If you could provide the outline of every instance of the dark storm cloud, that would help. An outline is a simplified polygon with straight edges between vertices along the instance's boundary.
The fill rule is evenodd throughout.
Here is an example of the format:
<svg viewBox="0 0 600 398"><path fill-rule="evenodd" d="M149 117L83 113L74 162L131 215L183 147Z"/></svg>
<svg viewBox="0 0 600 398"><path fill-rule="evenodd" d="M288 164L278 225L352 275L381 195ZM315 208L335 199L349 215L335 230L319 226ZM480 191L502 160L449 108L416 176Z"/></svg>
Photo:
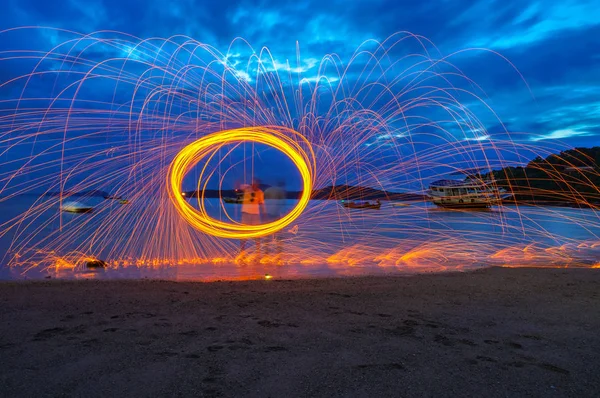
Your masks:
<svg viewBox="0 0 600 398"><path fill-rule="evenodd" d="M531 88L531 93L516 71L500 57L479 51L463 53L449 59L485 90L486 98L509 129L525 133L519 136L525 141L536 142L558 139L573 143L591 145L597 142L600 129L600 73L600 9L595 1L534 1L508 2L499 0L459 1L444 0L419 2L407 0L333 1L289 1L273 0L232 2L183 0L166 2L161 0L128 1L120 0L6 0L0 19L0 29L28 25L55 27L82 32L113 30L125 32L141 38L164 37L182 34L212 45L224 53L233 39L240 37L247 39L257 51L263 46L269 47L278 65L295 65L297 41L303 58L310 61L301 65L308 79L317 75L318 60L328 53L337 53L346 61L359 44L369 39L383 40L396 31L408 31L430 38L445 56L465 48L486 47L507 57L523 75ZM66 39L68 35L49 30L32 31L11 35L11 48L48 48ZM494 117L483 116L482 120L491 139L504 137ZM3 78L12 71L2 69ZM101 60L102 50L95 55ZM0 42L0 49L8 45Z"/></svg>

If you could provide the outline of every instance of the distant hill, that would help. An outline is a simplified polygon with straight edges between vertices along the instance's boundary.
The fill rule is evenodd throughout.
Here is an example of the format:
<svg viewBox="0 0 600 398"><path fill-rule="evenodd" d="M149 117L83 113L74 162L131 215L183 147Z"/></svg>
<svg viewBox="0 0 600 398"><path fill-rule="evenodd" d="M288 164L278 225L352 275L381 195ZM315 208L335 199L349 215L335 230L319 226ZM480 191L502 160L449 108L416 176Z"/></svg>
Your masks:
<svg viewBox="0 0 600 398"><path fill-rule="evenodd" d="M563 151L558 154L553 154L545 158L537 157L524 167L508 167L481 175L482 179L494 179L498 185L513 193L513 201L522 202L530 202L538 204L548 203L583 204L581 205L600 204L600 146L591 148L577 148Z"/></svg>

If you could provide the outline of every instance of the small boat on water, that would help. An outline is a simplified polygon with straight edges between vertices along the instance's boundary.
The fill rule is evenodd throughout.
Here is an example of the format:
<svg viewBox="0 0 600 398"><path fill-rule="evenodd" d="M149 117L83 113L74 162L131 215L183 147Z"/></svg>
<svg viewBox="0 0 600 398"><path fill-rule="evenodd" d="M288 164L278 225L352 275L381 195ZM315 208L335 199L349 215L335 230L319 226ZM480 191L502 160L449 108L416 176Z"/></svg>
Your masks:
<svg viewBox="0 0 600 398"><path fill-rule="evenodd" d="M347 208L356 209L380 209L381 205L380 201L378 199L377 201L373 203L366 201L367 202L353 201L342 201L342 206Z"/></svg>
<svg viewBox="0 0 600 398"><path fill-rule="evenodd" d="M130 204L130 201L126 199L121 199L120 198L119 203L123 205Z"/></svg>
<svg viewBox="0 0 600 398"><path fill-rule="evenodd" d="M488 208L492 206L500 205L503 200L508 198L512 195L502 188L498 188L485 181L473 179L469 179L462 181L444 179L432 182L427 193L430 201L438 206L446 208Z"/></svg>
<svg viewBox="0 0 600 398"><path fill-rule="evenodd" d="M228 197L224 197L222 198L225 203L241 204L243 201L243 199L239 197L235 198Z"/></svg>
<svg viewBox="0 0 600 398"><path fill-rule="evenodd" d="M94 211L92 206L85 205L79 202L71 201L69 202L65 202L61 205L60 209L64 212L77 213L86 213Z"/></svg>

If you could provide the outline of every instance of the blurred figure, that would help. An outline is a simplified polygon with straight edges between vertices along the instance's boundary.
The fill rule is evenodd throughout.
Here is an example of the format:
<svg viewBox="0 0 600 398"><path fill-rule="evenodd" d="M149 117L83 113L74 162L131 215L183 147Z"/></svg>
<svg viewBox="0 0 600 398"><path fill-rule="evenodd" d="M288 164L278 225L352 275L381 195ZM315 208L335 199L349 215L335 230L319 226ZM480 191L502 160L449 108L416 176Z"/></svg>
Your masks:
<svg viewBox="0 0 600 398"><path fill-rule="evenodd" d="M283 209L285 204L286 194L284 187L286 183L282 180L277 183L277 186L272 186L265 190L265 194L264 195L266 203L266 210L267 222L272 222L281 218L284 214ZM275 246L275 252L277 256L280 256L282 252L282 244L280 232L277 232L272 235L272 242ZM267 255L269 252L269 246L267 243L266 250Z"/></svg>
<svg viewBox="0 0 600 398"><path fill-rule="evenodd" d="M244 190L242 204L242 224L249 225L257 225L261 224L261 213L265 215L265 209L264 194L260 187L260 183L258 179L254 179L251 186L245 188ZM260 238L256 238L256 249L259 256L260 256L261 244ZM246 240L241 240L241 255L245 255Z"/></svg>

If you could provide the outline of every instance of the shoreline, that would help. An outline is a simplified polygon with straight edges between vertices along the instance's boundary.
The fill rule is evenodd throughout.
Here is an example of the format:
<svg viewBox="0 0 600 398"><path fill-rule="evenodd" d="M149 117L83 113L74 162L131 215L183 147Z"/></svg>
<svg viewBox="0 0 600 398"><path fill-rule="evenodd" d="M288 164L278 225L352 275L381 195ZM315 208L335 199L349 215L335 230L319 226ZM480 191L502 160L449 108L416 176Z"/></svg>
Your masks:
<svg viewBox="0 0 600 398"><path fill-rule="evenodd" d="M539 265L529 265L509 266L491 265L479 266L471 268L445 269L424 268L406 269L390 269L378 266L356 266L342 269L318 268L311 273L304 269L297 273L286 273L290 266L272 265L265 265L253 269L249 267L250 272L242 273L236 273L231 270L217 269L221 272L208 273L194 270L198 268L205 270L204 265L179 267L173 266L155 269L150 267L112 268L85 268L74 270L68 269L57 272L44 271L18 276L4 269L5 273L0 273L0 284L18 283L23 284L31 283L90 282L134 282L145 281L187 283L222 283L233 282L237 283L248 282L275 281L279 282L310 281L341 279L405 278L432 275L467 274L496 269L537 269L592 270L600 269L600 263L591 262L587 263L581 262L573 264L543 266Z"/></svg>
<svg viewBox="0 0 600 398"><path fill-rule="evenodd" d="M415 396L597 396L600 392L600 270L584 268L506 268L493 267L473 271L384 276L359 276L310 279L198 282L144 279L132 280L45 280L0 282L0 356L0 390L9 396L56 395L125 396L169 395L174 396Z"/></svg>

